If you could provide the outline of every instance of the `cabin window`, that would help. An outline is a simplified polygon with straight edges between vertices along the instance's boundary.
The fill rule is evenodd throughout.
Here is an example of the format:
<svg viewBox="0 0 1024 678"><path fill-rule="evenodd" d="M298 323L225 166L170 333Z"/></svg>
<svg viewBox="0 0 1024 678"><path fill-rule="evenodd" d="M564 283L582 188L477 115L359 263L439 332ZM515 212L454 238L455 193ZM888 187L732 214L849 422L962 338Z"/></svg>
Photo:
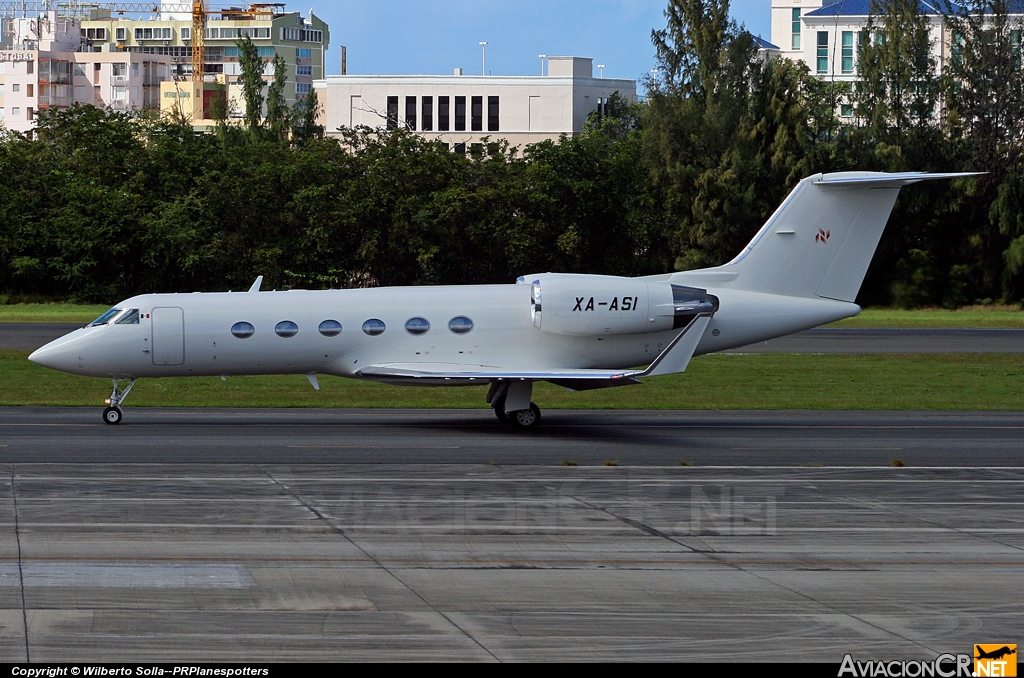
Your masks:
<svg viewBox="0 0 1024 678"><path fill-rule="evenodd" d="M275 334L284 338L294 337L298 332L298 328L297 324L291 321L282 321L275 326Z"/></svg>
<svg viewBox="0 0 1024 678"><path fill-rule="evenodd" d="M415 317L408 320L405 325L405 328L408 333L415 335L420 335L424 334L429 330L430 326L429 322L425 319L421 317Z"/></svg>
<svg viewBox="0 0 1024 678"><path fill-rule="evenodd" d="M384 333L386 326L384 322L378 319L369 319L362 324L362 329L368 336L378 336Z"/></svg>
<svg viewBox="0 0 1024 678"><path fill-rule="evenodd" d="M332 337L339 335L342 331L342 326L337 320L326 320L319 324L318 330L323 336Z"/></svg>
<svg viewBox="0 0 1024 678"><path fill-rule="evenodd" d="M474 326L473 321L467 317L463 316L458 316L451 319L448 326L451 331L456 334L465 334L471 331Z"/></svg>
<svg viewBox="0 0 1024 678"><path fill-rule="evenodd" d="M236 322L231 328L232 335L240 339L245 339L253 335L255 331L255 329L253 325L247 322Z"/></svg>
<svg viewBox="0 0 1024 678"><path fill-rule="evenodd" d="M130 309L114 323L116 324L139 324L139 309Z"/></svg>
<svg viewBox="0 0 1024 678"><path fill-rule="evenodd" d="M106 325L115 317L122 312L122 309L116 308L112 308L88 325L91 327L96 326Z"/></svg>

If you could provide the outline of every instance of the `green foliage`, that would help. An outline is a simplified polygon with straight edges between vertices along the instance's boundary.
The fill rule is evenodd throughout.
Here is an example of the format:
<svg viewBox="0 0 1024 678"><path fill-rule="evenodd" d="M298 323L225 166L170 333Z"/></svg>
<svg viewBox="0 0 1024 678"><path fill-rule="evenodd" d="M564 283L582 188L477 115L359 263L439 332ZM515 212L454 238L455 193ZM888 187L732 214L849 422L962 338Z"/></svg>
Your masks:
<svg viewBox="0 0 1024 678"><path fill-rule="evenodd" d="M318 121L320 103L315 90L287 110L284 61L275 56L273 81L264 84L265 61L248 37L239 42L245 126L227 125L226 110L215 110L217 135L197 134L185 120L164 120L84 106L42 112L32 137L0 129L0 292L20 299L30 295L106 303L141 292L240 289L261 273L270 288L510 282L520 275L547 270L637 275L723 264L740 251L799 179L815 172L849 170L986 171L984 178L921 184L901 195L862 289L860 303L953 308L993 299L1008 303L1024 299L1024 75L1021 65L1020 20L1006 12L1006 0L967 0L949 8L953 55L944 74L930 56L928 27L914 0L876 0L866 38L859 42L860 85L824 80L787 59L762 60L751 35L729 20L729 0L669 0L665 28L652 33L659 69L641 105L613 95L604 110L591 114L582 133L517 149L491 138L467 156L406 130L345 129L328 139ZM853 106L854 118L837 115L840 108Z"/></svg>

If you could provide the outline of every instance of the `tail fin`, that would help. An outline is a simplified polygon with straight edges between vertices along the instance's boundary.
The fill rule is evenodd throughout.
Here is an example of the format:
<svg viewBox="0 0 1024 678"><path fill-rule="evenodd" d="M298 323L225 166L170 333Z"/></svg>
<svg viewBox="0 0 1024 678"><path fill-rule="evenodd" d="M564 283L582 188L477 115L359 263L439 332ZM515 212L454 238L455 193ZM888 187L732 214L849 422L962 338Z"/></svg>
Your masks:
<svg viewBox="0 0 1024 678"><path fill-rule="evenodd" d="M798 297L820 297L850 302L855 300L901 187L924 180L971 176L975 173L955 173L933 174L911 172L901 173L844 172L809 176L801 181L742 252L730 264L712 270L736 274L734 288Z"/></svg>

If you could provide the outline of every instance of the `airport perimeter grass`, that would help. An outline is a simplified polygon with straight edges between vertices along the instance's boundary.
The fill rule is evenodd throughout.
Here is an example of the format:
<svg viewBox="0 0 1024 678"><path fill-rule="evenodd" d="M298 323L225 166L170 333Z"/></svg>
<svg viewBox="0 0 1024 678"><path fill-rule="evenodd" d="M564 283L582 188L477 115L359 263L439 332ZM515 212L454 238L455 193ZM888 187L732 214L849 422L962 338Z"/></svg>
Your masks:
<svg viewBox="0 0 1024 678"><path fill-rule="evenodd" d="M695 358L685 374L647 379L642 385L574 393L546 383L536 384L533 400L543 409L880 409L907 410L1020 410L1024 404L1024 354L918 355L854 355L720 354ZM452 408L484 408L485 387L457 388L400 387L324 376L319 378L321 390L315 392L303 375L261 377L140 379L126 406L241 407ZM27 351L0 350L0 405L33 405L100 406L111 390L109 380L73 376L43 368L26 361Z"/></svg>
<svg viewBox="0 0 1024 678"><path fill-rule="evenodd" d="M1019 329L1024 328L1024 311L1018 306L990 306L969 307L953 310L935 308L908 310L881 308L868 308L856 317L834 323L828 327L950 328L996 328ZM104 305L79 305L55 303L51 304L32 304L0 305L0 323L28 322L37 323L88 323L110 308Z"/></svg>

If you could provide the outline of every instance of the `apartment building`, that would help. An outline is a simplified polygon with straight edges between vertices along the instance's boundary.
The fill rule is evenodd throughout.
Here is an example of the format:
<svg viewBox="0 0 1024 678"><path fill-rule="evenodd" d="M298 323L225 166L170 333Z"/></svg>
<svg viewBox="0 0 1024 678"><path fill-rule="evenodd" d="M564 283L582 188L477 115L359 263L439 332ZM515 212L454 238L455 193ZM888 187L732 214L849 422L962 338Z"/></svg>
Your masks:
<svg viewBox="0 0 1024 678"><path fill-rule="evenodd" d="M581 132L590 113L603 110L614 93L629 101L636 101L636 81L594 77L592 58L547 57L547 74L540 76L470 76L455 68L454 75L332 75L313 83L323 108L321 122L329 134L338 134L341 127L365 126L383 128L403 126L428 138L439 140L460 151L488 136L491 140L506 139L514 147Z"/></svg>
<svg viewBox="0 0 1024 678"><path fill-rule="evenodd" d="M51 108L66 108L77 102L111 107L116 110L159 109L159 82L170 77L170 64L167 59L152 55L106 52L81 51L81 22L75 17L60 17L55 9L33 17L8 18L3 21L3 40L0 44L0 123L12 131L27 132L34 128L39 111Z"/></svg>

